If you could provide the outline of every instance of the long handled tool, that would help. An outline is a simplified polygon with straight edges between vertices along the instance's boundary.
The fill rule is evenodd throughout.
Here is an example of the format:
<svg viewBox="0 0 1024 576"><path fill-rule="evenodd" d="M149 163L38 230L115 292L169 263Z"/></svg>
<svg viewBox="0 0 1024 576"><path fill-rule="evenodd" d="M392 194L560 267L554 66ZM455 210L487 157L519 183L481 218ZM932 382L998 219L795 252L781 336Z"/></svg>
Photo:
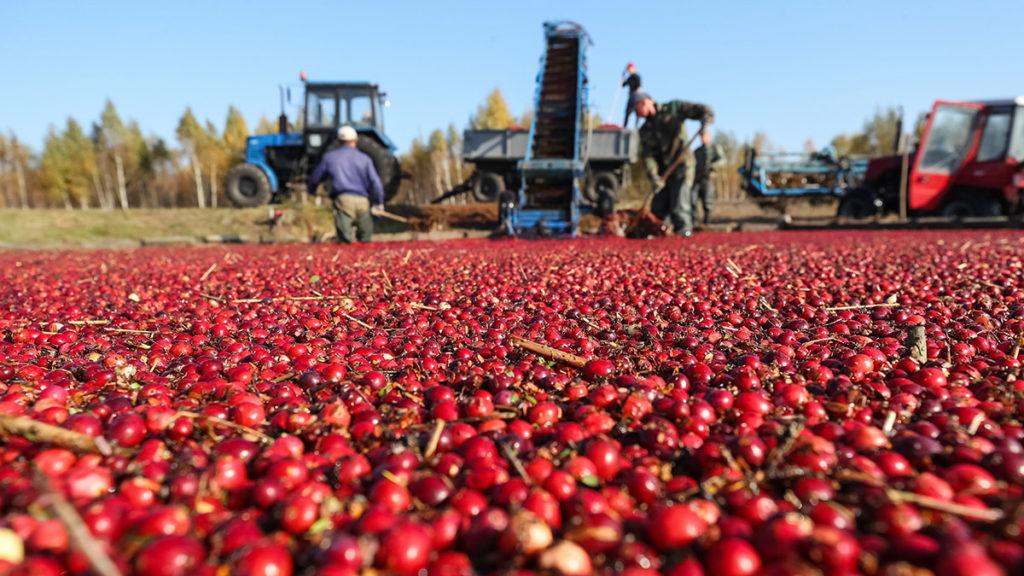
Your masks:
<svg viewBox="0 0 1024 576"><path fill-rule="evenodd" d="M702 130L698 130L689 140L681 151L679 155L660 177L660 179L663 183L682 165L685 160L685 153L699 136ZM641 207L633 217L630 223L626 228L626 235L635 228L641 216L644 212L649 211L649 205L652 199L662 188L656 188L652 186L643 200Z"/></svg>
<svg viewBox="0 0 1024 576"><path fill-rule="evenodd" d="M380 217L407 224L411 221L409 218L394 214L387 211L381 207L370 212L374 216Z"/></svg>

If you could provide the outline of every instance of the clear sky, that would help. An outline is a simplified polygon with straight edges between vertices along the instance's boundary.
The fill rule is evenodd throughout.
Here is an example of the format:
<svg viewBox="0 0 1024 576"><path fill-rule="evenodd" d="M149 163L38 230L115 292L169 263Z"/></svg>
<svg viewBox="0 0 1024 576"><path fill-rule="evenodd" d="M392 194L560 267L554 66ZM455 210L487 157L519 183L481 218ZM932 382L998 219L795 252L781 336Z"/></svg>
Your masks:
<svg viewBox="0 0 1024 576"><path fill-rule="evenodd" d="M516 115L529 107L542 44L542 22L549 19L576 19L586 27L596 43L589 52L592 106L606 117L620 118L621 109L610 110L624 63L636 61L646 87L658 99L684 99L713 105L719 127L746 139L759 129L787 149L799 150L808 137L820 146L838 132L854 130L880 105L903 105L911 119L935 98L1000 98L1024 94L1024 52L1021 48L1024 1L871 0L863 1L565 1L557 0L471 1L181 0L170 1L0 0L0 130L11 129L38 148L49 124L61 124L70 114L84 123L96 119L106 98L113 98L123 116L138 119L144 131L170 138L184 106L191 105L198 115L222 124L228 104L236 104L253 125L262 113L273 119L278 111L277 84L297 81L300 69L316 79L377 81L393 100L386 119L390 135L404 149L414 137L452 122L461 127L494 85L502 89Z"/></svg>

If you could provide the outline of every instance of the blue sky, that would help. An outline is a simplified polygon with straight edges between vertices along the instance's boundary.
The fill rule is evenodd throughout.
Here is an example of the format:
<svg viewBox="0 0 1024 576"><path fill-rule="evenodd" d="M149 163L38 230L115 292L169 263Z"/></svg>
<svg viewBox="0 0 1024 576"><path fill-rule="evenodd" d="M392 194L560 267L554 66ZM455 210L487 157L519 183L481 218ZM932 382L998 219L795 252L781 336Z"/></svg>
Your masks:
<svg viewBox="0 0 1024 576"><path fill-rule="evenodd" d="M596 43L589 51L592 106L607 117L620 118L621 109L610 110L621 70L627 61L636 61L647 89L658 99L676 98L708 103L716 109L719 127L746 139L759 129L784 148L799 150L808 137L820 146L838 132L856 129L878 106L903 105L912 117L936 98L999 98L1024 94L1024 52L1019 48L1024 2L1013 0L967 2L900 0L876 1L579 1L349 1L299 0L282 2L228 0L199 2L0 0L0 130L10 129L38 148L49 124L61 124L68 115L88 123L97 117L106 98L112 98L123 115L137 119L145 131L170 138L184 106L191 105L198 115L222 123L228 104L236 104L253 125L260 115L277 116L277 84L296 81L302 69L314 79L373 80L389 92L393 104L387 115L388 132L405 149L412 138L453 122L461 128L489 91L499 85L517 115L530 105L545 20L565 18L583 22Z"/></svg>

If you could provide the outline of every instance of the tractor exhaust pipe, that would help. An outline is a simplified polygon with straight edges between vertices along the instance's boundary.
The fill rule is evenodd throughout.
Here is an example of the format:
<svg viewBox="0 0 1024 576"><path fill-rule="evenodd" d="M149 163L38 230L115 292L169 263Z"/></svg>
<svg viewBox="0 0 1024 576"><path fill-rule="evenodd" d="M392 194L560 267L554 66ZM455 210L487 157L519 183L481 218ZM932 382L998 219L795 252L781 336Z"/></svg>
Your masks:
<svg viewBox="0 0 1024 576"><path fill-rule="evenodd" d="M280 105L280 114L278 118L278 129L280 134L286 134L288 131L288 120L285 107L286 93L286 89L284 85L279 85Z"/></svg>

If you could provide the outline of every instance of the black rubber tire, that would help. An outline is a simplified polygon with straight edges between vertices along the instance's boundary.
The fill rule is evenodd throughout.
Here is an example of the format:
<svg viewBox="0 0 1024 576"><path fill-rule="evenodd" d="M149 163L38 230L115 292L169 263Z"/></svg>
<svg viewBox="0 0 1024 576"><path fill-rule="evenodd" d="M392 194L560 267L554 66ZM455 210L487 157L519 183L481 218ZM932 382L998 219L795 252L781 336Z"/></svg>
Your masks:
<svg viewBox="0 0 1024 576"><path fill-rule="evenodd" d="M874 196L870 191L860 190L854 190L846 194L841 200L837 210L837 216L841 217L857 219L863 219L875 216L878 212Z"/></svg>
<svg viewBox="0 0 1024 576"><path fill-rule="evenodd" d="M956 219L960 219L966 217L971 217L975 215L973 207L970 202L962 199L953 199L946 204L942 210L942 215L949 218Z"/></svg>
<svg viewBox="0 0 1024 576"><path fill-rule="evenodd" d="M272 192L269 181L265 173L258 167L252 164L244 163L236 166L229 171L226 177L226 195L228 199L235 207L244 208L257 207L268 203L272 197Z"/></svg>
<svg viewBox="0 0 1024 576"><path fill-rule="evenodd" d="M389 201L397 195L401 182L401 170L399 160L391 151L371 137L361 135L357 142L358 149L367 154L372 160L382 183L384 190L385 202Z"/></svg>
<svg viewBox="0 0 1024 576"><path fill-rule="evenodd" d="M942 215L951 218L958 219L968 217L998 217L1004 214L1002 205L993 195L982 192L976 192L972 194L964 193L953 195L950 200L942 209Z"/></svg>
<svg viewBox="0 0 1024 576"><path fill-rule="evenodd" d="M598 215L602 217L606 217L612 215L615 211L615 197L602 192L597 201L596 204L595 210Z"/></svg>
<svg viewBox="0 0 1024 576"><path fill-rule="evenodd" d="M515 209L515 196L510 192L502 192L497 196L498 210L498 232L511 236L515 234L511 224L511 218L512 214Z"/></svg>
<svg viewBox="0 0 1024 576"><path fill-rule="evenodd" d="M975 197L972 203L977 216L984 217L999 217L1005 214L1002 203L997 198L990 194L983 194Z"/></svg>
<svg viewBox="0 0 1024 576"><path fill-rule="evenodd" d="M599 204L603 195L609 196L613 202L617 198L620 187L620 183L618 178L614 173L605 171L594 173L590 178L584 191L585 198L591 203L595 205Z"/></svg>
<svg viewBox="0 0 1024 576"><path fill-rule="evenodd" d="M472 191L474 199L478 202L485 203L496 201L505 190L505 184L504 180L500 175L490 172L482 172L476 176Z"/></svg>

